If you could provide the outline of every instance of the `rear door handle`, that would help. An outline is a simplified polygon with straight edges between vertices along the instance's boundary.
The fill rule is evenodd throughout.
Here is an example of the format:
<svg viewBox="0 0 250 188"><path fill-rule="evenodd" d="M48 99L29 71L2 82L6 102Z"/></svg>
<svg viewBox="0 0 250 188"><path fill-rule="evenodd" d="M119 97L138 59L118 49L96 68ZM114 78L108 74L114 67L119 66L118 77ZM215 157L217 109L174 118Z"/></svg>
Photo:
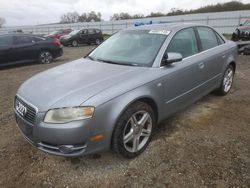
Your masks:
<svg viewBox="0 0 250 188"><path fill-rule="evenodd" d="M201 63L199 63L198 66L200 69L203 69L205 66L203 62Z"/></svg>

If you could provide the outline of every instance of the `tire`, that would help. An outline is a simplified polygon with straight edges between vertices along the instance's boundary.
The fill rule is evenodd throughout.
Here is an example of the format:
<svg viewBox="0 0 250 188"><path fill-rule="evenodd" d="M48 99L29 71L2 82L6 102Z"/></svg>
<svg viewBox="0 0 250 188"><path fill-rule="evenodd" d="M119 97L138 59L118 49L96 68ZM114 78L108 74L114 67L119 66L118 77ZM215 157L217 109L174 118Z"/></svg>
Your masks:
<svg viewBox="0 0 250 188"><path fill-rule="evenodd" d="M128 107L120 117L115 127L112 138L112 142L111 146L113 151L125 158L133 158L141 154L145 150L151 139L153 129L155 125L155 118L154 113L152 109L148 104L141 102L136 102Z"/></svg>
<svg viewBox="0 0 250 188"><path fill-rule="evenodd" d="M46 51L43 51L39 54L38 61L40 64L48 64L52 62L53 61L53 57L51 53L51 52L44 50Z"/></svg>
<svg viewBox="0 0 250 188"><path fill-rule="evenodd" d="M96 39L95 44L98 45L101 43L100 39Z"/></svg>
<svg viewBox="0 0 250 188"><path fill-rule="evenodd" d="M73 47L77 47L78 46L78 42L75 40L73 40L71 44L72 44Z"/></svg>
<svg viewBox="0 0 250 188"><path fill-rule="evenodd" d="M233 33L231 39L233 41L239 41L239 38L237 34Z"/></svg>
<svg viewBox="0 0 250 188"><path fill-rule="evenodd" d="M226 69L223 75L223 78L221 82L220 87L216 90L215 91L216 94L219 95L223 96L229 93L230 90L232 86L233 82L234 75L235 71L233 66L231 65L229 65Z"/></svg>

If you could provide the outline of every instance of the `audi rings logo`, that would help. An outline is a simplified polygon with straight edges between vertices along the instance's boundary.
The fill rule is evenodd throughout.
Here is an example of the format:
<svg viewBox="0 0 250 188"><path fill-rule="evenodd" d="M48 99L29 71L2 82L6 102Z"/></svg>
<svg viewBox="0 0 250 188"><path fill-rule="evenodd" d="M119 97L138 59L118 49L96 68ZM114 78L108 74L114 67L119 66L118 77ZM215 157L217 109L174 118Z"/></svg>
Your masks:
<svg viewBox="0 0 250 188"><path fill-rule="evenodd" d="M27 113L27 109L23 104L18 101L17 101L15 105L15 108L19 114L23 116Z"/></svg>

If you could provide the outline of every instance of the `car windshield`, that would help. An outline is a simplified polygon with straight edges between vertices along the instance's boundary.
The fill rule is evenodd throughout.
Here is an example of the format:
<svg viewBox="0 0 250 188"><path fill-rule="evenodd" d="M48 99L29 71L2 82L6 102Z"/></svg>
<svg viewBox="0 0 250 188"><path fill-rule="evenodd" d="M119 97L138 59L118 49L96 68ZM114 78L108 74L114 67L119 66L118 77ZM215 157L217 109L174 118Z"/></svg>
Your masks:
<svg viewBox="0 0 250 188"><path fill-rule="evenodd" d="M87 56L91 59L98 61L110 63L127 65L136 66L152 66L154 60L158 52L166 38L169 32L164 30L163 31L153 30L127 30L116 33L99 46L91 53Z"/></svg>
<svg viewBox="0 0 250 188"><path fill-rule="evenodd" d="M68 34L71 35L71 36L76 34L81 30L74 30Z"/></svg>
<svg viewBox="0 0 250 188"><path fill-rule="evenodd" d="M248 19L247 19L243 25L246 26L250 26L250 18Z"/></svg>

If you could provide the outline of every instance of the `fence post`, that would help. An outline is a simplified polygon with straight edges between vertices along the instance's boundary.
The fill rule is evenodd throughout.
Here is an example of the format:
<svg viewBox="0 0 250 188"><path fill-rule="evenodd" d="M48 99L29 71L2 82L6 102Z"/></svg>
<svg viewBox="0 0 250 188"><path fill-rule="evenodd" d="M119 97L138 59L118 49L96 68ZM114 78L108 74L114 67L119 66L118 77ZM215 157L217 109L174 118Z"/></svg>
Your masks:
<svg viewBox="0 0 250 188"><path fill-rule="evenodd" d="M113 29L114 31L114 26L112 21L112 33L111 34L115 33L114 32Z"/></svg>
<svg viewBox="0 0 250 188"><path fill-rule="evenodd" d="M239 15L238 24L239 26L241 23L241 15Z"/></svg>
<svg viewBox="0 0 250 188"><path fill-rule="evenodd" d="M207 16L207 23L205 24L209 25L209 16Z"/></svg>

